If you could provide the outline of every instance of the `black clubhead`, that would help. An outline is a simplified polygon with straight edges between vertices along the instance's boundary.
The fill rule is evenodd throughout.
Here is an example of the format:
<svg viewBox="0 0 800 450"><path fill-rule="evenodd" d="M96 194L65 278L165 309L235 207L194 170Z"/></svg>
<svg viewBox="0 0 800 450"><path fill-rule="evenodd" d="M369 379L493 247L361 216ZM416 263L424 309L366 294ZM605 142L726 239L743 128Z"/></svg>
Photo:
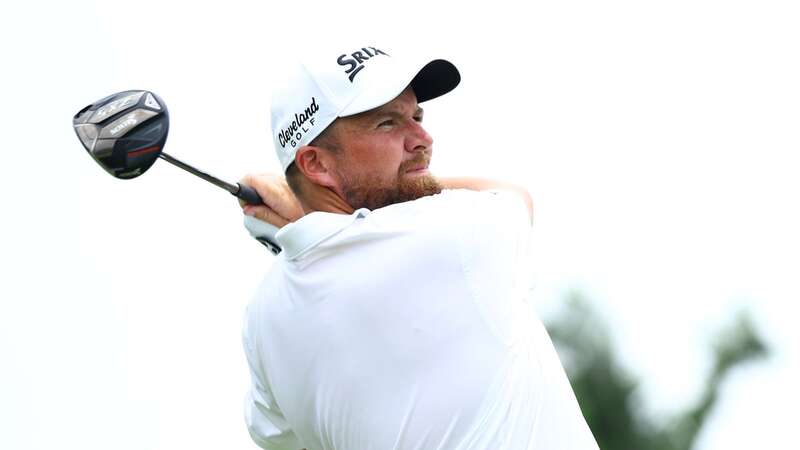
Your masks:
<svg viewBox="0 0 800 450"><path fill-rule="evenodd" d="M73 118L73 125L81 142L93 159L114 177L122 179L134 178L145 172L159 157L167 138L169 123L168 110L163 100L152 92L139 90L132 90L114 94L97 101L80 110Z"/></svg>

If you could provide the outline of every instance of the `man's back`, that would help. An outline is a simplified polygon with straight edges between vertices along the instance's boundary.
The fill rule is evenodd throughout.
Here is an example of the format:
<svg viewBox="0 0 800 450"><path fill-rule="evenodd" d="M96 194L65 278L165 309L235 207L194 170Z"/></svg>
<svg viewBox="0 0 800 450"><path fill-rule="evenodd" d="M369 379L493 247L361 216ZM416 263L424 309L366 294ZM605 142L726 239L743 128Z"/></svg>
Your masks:
<svg viewBox="0 0 800 450"><path fill-rule="evenodd" d="M527 240L530 228L526 206L514 194L450 190L440 194L353 215L314 213L281 231L280 237L286 254L277 260L248 310L244 340L255 383L248 401L248 423L254 439L264 448L353 449L596 449L548 336L528 302Z"/></svg>

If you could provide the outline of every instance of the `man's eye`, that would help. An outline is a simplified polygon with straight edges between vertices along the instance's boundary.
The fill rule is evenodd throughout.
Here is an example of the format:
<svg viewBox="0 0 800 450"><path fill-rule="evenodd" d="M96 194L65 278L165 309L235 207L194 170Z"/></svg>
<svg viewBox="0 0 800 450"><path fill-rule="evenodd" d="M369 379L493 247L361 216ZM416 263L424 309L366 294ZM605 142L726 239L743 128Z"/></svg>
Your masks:
<svg viewBox="0 0 800 450"><path fill-rule="evenodd" d="M414 117L414 120L419 123L422 123L423 121L423 116L419 115L421 116L418 116Z"/></svg>
<svg viewBox="0 0 800 450"><path fill-rule="evenodd" d="M388 127L393 125L395 121L391 120L386 120L384 121L379 123L378 127Z"/></svg>

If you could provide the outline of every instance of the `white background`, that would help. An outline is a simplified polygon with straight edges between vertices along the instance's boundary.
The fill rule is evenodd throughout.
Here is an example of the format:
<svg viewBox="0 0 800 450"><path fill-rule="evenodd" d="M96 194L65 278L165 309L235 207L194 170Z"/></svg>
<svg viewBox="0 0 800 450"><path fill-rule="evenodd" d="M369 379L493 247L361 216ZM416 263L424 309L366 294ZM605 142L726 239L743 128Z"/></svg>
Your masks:
<svg viewBox="0 0 800 450"><path fill-rule="evenodd" d="M426 105L426 126L436 141L432 171L442 175L480 175L518 181L530 187L536 203L538 302L544 316L556 311L569 289L582 290L610 323L628 369L643 376L644 413L663 418L692 402L709 367L708 339L738 310L750 310L774 350L770 361L735 372L696 449L798 448L795 407L800 399L797 313L800 296L800 211L798 207L800 131L800 8L793 1L597 1L483 2L473 6L430 1L376 2L111 2L83 1L5 3L0 13L3 161L0 308L0 449L252 449L240 408L248 380L238 332L243 309L272 258L243 231L238 203L226 193L161 161L136 181L118 181L107 175L85 154L71 127L71 116L83 106L113 92L136 88L153 90L168 102L172 120L167 152L231 182L249 171L277 171L269 137L268 98L281 66L321 43L341 42L342 52L370 44L394 53L421 51L452 60L462 72L463 83L451 94Z"/></svg>

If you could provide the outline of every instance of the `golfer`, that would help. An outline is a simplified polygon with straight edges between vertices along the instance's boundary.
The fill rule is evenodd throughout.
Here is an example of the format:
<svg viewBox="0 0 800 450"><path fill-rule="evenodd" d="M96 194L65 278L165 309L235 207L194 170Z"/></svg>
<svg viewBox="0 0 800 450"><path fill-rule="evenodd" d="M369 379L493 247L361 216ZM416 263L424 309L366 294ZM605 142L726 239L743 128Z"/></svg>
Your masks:
<svg viewBox="0 0 800 450"><path fill-rule="evenodd" d="M275 148L286 177L254 174L241 180L258 190L268 206L244 206L244 213L280 227L276 239L283 248L246 311L243 341L253 380L246 402L246 422L253 440L269 450L543 450L598 449L547 332L531 309L527 250L532 218L532 201L525 188L485 179L434 177L428 170L434 143L423 127L423 103L454 90L461 78L455 66L444 59L414 61L381 47L359 47L310 58L295 69L272 99L272 126Z"/></svg>

